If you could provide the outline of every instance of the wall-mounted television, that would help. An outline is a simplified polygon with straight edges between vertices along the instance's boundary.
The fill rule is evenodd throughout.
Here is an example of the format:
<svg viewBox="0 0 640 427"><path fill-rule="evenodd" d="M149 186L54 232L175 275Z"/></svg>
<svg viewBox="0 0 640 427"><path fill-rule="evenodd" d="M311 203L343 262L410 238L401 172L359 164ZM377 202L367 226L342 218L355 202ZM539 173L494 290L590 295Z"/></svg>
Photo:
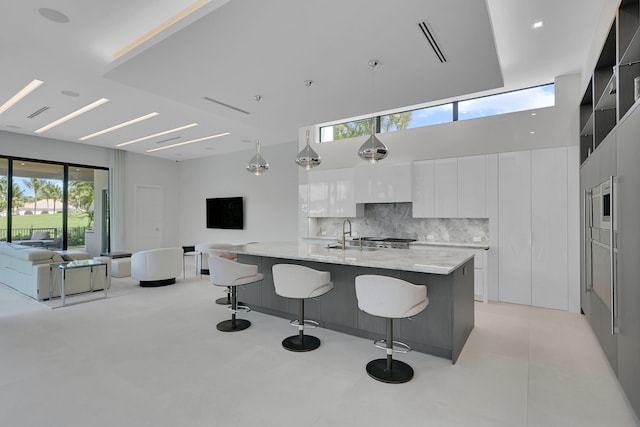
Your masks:
<svg viewBox="0 0 640 427"><path fill-rule="evenodd" d="M226 197L224 198L210 198L206 199L206 227L218 229L243 229L244 222L243 207L243 197Z"/></svg>

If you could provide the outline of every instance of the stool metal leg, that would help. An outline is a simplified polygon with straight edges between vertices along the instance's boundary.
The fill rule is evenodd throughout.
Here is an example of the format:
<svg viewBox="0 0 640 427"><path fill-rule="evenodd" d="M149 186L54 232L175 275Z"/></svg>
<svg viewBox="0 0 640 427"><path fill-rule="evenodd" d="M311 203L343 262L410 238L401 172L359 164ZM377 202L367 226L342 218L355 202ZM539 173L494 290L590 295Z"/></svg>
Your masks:
<svg viewBox="0 0 640 427"><path fill-rule="evenodd" d="M366 370L369 376L381 382L397 384L406 382L412 379L414 372L412 368L407 364L401 361L393 360L392 356L393 352L393 320L390 318L386 318L386 349L387 355L386 359L376 359L367 363Z"/></svg>
<svg viewBox="0 0 640 427"><path fill-rule="evenodd" d="M298 335L291 336L286 338L282 341L282 346L288 350L298 352L303 352L315 350L320 346L320 341L316 336L304 335L304 299L300 299L299 304Z"/></svg>
<svg viewBox="0 0 640 427"><path fill-rule="evenodd" d="M226 320L221 322L217 324L217 329L224 332L233 332L240 331L246 329L251 325L250 321L243 319L236 319L237 303L237 287L232 285L231 290L231 308L232 316L231 320Z"/></svg>
<svg viewBox="0 0 640 427"><path fill-rule="evenodd" d="M231 286L227 287L227 295L226 297L222 297L215 300L215 303L221 305L225 305L230 306L231 304ZM238 301L236 305L241 306L245 305L245 303Z"/></svg>

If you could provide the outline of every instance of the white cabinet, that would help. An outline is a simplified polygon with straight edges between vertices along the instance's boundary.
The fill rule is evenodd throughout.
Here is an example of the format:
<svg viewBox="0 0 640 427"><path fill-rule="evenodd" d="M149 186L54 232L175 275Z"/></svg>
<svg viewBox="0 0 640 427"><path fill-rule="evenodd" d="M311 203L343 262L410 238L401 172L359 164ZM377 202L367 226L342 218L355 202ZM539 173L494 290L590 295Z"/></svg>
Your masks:
<svg viewBox="0 0 640 427"><path fill-rule="evenodd" d="M500 153L498 161L499 177L498 207L499 213L498 239L499 253L499 301L531 305L531 300L531 151L519 151L521 152Z"/></svg>
<svg viewBox="0 0 640 427"><path fill-rule="evenodd" d="M454 218L458 216L458 158L450 158L448 159L439 159L434 161L434 216L440 218Z"/></svg>
<svg viewBox="0 0 640 427"><path fill-rule="evenodd" d="M413 163L413 216L428 218L488 218L487 199L487 156L483 155L454 158L418 161Z"/></svg>
<svg viewBox="0 0 640 427"><path fill-rule="evenodd" d="M413 217L417 218L421 217L425 218L434 217L434 160L425 160L423 161L417 161L413 163L413 170L412 201Z"/></svg>
<svg viewBox="0 0 640 427"><path fill-rule="evenodd" d="M498 236L499 258L499 301L510 302L564 310L568 310L568 234L567 230L568 216L567 198L568 194L567 147L499 154L499 180L498 201L499 231Z"/></svg>
<svg viewBox="0 0 640 427"><path fill-rule="evenodd" d="M411 202L412 193L411 188L411 164L401 164L378 163L357 166L355 169L355 203L386 203Z"/></svg>
<svg viewBox="0 0 640 427"><path fill-rule="evenodd" d="M354 197L354 170L351 168L340 169L309 171L308 176L309 200L309 217L354 217L363 215L363 206L357 207Z"/></svg>
<svg viewBox="0 0 640 427"><path fill-rule="evenodd" d="M566 310L568 309L568 229L567 150L564 148L554 149L533 150L531 154L531 203L532 255L531 302L534 306Z"/></svg>
<svg viewBox="0 0 640 427"><path fill-rule="evenodd" d="M488 216L487 207L487 155L458 157L458 211L457 216L461 218L485 218Z"/></svg>

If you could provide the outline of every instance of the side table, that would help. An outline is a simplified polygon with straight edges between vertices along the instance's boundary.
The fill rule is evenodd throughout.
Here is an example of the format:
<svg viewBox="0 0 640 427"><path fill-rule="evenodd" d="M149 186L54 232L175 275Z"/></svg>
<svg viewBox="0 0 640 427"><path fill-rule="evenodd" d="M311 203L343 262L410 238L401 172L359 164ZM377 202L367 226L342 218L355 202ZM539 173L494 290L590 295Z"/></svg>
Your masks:
<svg viewBox="0 0 640 427"><path fill-rule="evenodd" d="M49 299L51 300L53 296L54 282L54 272L60 272L61 278L60 282L61 306L65 306L65 285L66 275L68 270L84 268L90 268L90 285L89 292L93 292L95 280L96 267L104 266L105 275L103 280L104 298L106 298L108 294L108 285L107 281L108 273L107 262L91 259L86 260L79 260L57 263L53 263L49 265L50 272L49 295Z"/></svg>

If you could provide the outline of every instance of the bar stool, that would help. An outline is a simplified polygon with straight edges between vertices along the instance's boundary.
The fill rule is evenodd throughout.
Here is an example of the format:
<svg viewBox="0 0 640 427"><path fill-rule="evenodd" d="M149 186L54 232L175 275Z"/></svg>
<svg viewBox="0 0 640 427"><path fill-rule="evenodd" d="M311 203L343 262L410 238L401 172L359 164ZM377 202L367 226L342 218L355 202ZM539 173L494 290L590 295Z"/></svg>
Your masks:
<svg viewBox="0 0 640 427"><path fill-rule="evenodd" d="M416 315L425 309L429 302L426 286L413 284L400 279L385 276L373 275L362 275L356 277L355 282L356 295L359 309L371 315L386 318L386 359L376 359L369 362L366 367L367 373L376 380L387 383L403 383L408 381L413 377L414 371L409 365L401 361L393 360L392 356L394 349L394 344L404 347L408 352L411 348L406 344L393 341L393 319L406 318Z"/></svg>
<svg viewBox="0 0 640 427"><path fill-rule="evenodd" d="M304 266L293 264L277 264L272 267L273 279L275 290L278 295L288 298L294 298L299 299L298 335L291 336L286 338L282 341L282 346L289 351L304 352L317 349L320 345L320 341L317 337L309 335L304 335L304 300L308 298L318 297L333 289L333 284L330 280L330 273L316 270Z"/></svg>
<svg viewBox="0 0 640 427"><path fill-rule="evenodd" d="M244 264L216 256L210 256L208 259L211 280L214 285L227 287L231 287L231 307L232 319L217 323L217 329L224 332L233 332L246 329L251 325L250 321L243 319L236 319L236 314L238 310L237 297L237 286L257 282L263 280L263 274L259 273L257 265ZM242 307L247 309L248 312L248 307Z"/></svg>
<svg viewBox="0 0 640 427"><path fill-rule="evenodd" d="M212 257L216 256L234 261L238 260L237 259L237 255L232 253L222 252L215 249L211 249L208 253L208 257ZM226 295L225 297L221 297L215 300L215 304L224 305L231 306L231 288L229 285L225 291ZM241 306L245 304L239 301L238 300L237 305ZM226 247L222 244L218 247L220 248ZM230 244L225 246L231 246Z"/></svg>

